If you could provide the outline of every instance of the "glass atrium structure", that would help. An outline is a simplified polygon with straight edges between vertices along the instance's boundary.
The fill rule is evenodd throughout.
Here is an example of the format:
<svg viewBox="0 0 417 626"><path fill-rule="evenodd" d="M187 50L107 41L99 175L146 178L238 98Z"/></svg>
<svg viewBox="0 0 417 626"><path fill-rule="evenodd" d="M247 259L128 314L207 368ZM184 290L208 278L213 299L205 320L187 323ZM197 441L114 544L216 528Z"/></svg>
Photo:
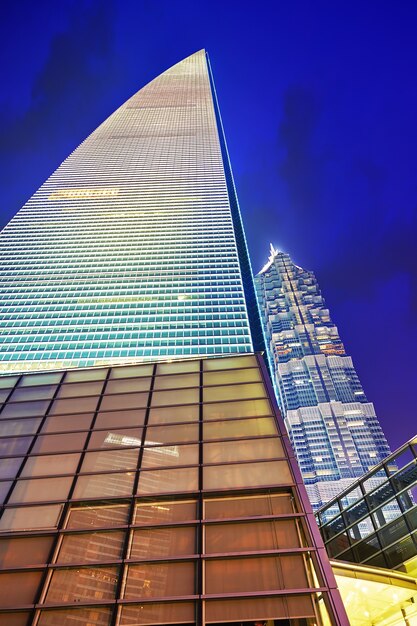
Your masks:
<svg viewBox="0 0 417 626"><path fill-rule="evenodd" d="M27 374L0 378L3 405L0 411L2 480L0 490L4 504L0 520L0 626L127 626L138 625L235 623L302 626L348 625L290 444L275 404L274 396L261 356L242 356Z"/></svg>
<svg viewBox="0 0 417 626"><path fill-rule="evenodd" d="M10 372L204 355L244 353L265 349L244 234L207 55L203 49L172 67L131 97L72 153L15 216L0 235L1 336L0 341L0 371Z"/></svg>
<svg viewBox="0 0 417 626"><path fill-rule="evenodd" d="M275 250L272 246L269 261L255 278L256 286L263 317L272 368L275 372L275 382L279 404L297 457L312 505L316 509L328 501L389 454L390 450L375 413L373 405L366 397L350 357L346 354L337 329L331 319L314 274L295 265L288 254Z"/></svg>

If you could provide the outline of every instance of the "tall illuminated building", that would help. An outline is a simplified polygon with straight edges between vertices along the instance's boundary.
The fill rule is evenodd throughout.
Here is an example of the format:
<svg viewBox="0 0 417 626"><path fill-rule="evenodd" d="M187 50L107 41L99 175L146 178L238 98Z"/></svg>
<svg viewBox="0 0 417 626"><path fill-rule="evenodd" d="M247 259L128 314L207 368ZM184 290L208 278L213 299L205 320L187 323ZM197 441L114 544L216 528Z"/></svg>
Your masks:
<svg viewBox="0 0 417 626"><path fill-rule="evenodd" d="M169 69L134 95L91 134L46 181L4 229L0 239L1 328L0 359L3 371L26 371L32 369L81 366L187 356L253 352L264 346L246 245L214 88L206 54L202 50Z"/></svg>
<svg viewBox="0 0 417 626"><path fill-rule="evenodd" d="M207 57L202 50L160 75L112 115L65 161L4 230L2 254L4 278L3 363L0 392L0 626L112 626L267 623L271 626L346 626L347 619L289 441L279 415L262 355L263 338L242 226Z"/></svg>
<svg viewBox="0 0 417 626"><path fill-rule="evenodd" d="M346 353L337 328L331 319L314 274L294 264L288 254L275 250L273 246L267 263L255 278L271 360L273 364L278 401L313 507L318 508L328 501L389 454L390 450L375 413L373 404L367 399L350 357Z"/></svg>

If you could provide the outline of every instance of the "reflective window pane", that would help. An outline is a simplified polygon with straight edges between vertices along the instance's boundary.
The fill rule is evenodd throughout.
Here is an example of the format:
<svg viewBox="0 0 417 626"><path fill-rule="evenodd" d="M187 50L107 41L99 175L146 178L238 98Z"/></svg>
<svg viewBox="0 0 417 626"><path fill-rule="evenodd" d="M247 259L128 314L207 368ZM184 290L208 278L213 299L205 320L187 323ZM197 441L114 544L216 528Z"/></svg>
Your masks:
<svg viewBox="0 0 417 626"><path fill-rule="evenodd" d="M266 418L247 419L243 420L237 419L218 422L208 422L204 423L204 440L215 439L221 439L243 437L254 437L272 435L277 435L277 428L273 417L264 417Z"/></svg>
<svg viewBox="0 0 417 626"><path fill-rule="evenodd" d="M37 537L11 538L6 538L0 539L0 568L27 566L40 565L48 562L48 558L51 550L54 536L39 536Z"/></svg>
<svg viewBox="0 0 417 626"><path fill-rule="evenodd" d="M136 599L142 595L148 598L159 597L166 597L192 595L195 591L195 567L193 562L176 562L172 563L146 563L138 565L129 565L124 597L127 599Z"/></svg>
<svg viewBox="0 0 417 626"><path fill-rule="evenodd" d="M35 419L30 419L8 420L0 421L0 437L16 435L15 436L21 435L35 434L41 422L41 418L33 418Z"/></svg>
<svg viewBox="0 0 417 626"><path fill-rule="evenodd" d="M239 552L269 550L301 547L296 520L280 520L278 521L252 522L235 524L210 524L205 527L205 543L206 553Z"/></svg>
<svg viewBox="0 0 417 626"><path fill-rule="evenodd" d="M54 434L38 436L34 445L33 452L39 453L48 452L64 452L72 450L81 450L84 446L87 435L87 433L79 432L81 433L61 434L54 435Z"/></svg>
<svg viewBox="0 0 417 626"><path fill-rule="evenodd" d="M1 413L1 419L9 419L23 417L30 417L43 416L46 412L50 403L48 400L41 400L39 401L23 402L9 403L5 405Z"/></svg>
<svg viewBox="0 0 417 626"><path fill-rule="evenodd" d="M128 366L118 367L112 367L110 378L113 379L133 377L140 377L144 376L147 377L152 376L153 372L153 364L147 364L143 365Z"/></svg>
<svg viewBox="0 0 417 626"><path fill-rule="evenodd" d="M145 409L137 409L133 410L117 411L98 413L95 424L95 429L104 428L116 427L118 428L131 426L134 427L143 425L145 417L146 411Z"/></svg>
<svg viewBox="0 0 417 626"><path fill-rule="evenodd" d="M189 405L187 406L171 407L151 408L149 418L149 424L164 424L178 422L194 422L199 420L199 405Z"/></svg>
<svg viewBox="0 0 417 626"><path fill-rule="evenodd" d="M189 388L191 389L186 389L167 391L155 391L152 395L152 406L154 407L168 405L191 404L199 403L199 388Z"/></svg>
<svg viewBox="0 0 417 626"><path fill-rule="evenodd" d="M32 502L36 502L52 500L65 500L67 497L74 478L69 476L68 477L50 478L45 478L22 480L18 480L9 498L9 503Z"/></svg>
<svg viewBox="0 0 417 626"><path fill-rule="evenodd" d="M98 567L94 568L84 568L55 570L52 575L45 601L49 603L59 603L87 601L110 600L114 599L116 586L118 578L118 569L115 567Z"/></svg>
<svg viewBox="0 0 417 626"><path fill-rule="evenodd" d="M207 404L203 406L203 414L205 420L213 420L262 416L271 415L271 408L267 399L263 399L256 400L220 403Z"/></svg>
<svg viewBox="0 0 417 626"><path fill-rule="evenodd" d="M164 362L158 363L157 368L157 375L171 374L175 374L191 372L198 372L200 368L200 360L184 360L182 361Z"/></svg>
<svg viewBox="0 0 417 626"><path fill-rule="evenodd" d="M198 387L200 379L198 372L194 374L173 375L169 376L156 376L154 384L154 390L167 389L176 389L190 387Z"/></svg>
<svg viewBox="0 0 417 626"><path fill-rule="evenodd" d="M109 626L111 615L111 609L100 607L88 607L81 609L67 609L45 610L41 611L39 620L37 626L97 626Z"/></svg>
<svg viewBox="0 0 417 626"><path fill-rule="evenodd" d="M28 374L24 375L21 379L19 383L19 387L24 387L38 385L49 385L58 384L61 380L63 375L62 372L45 372L47 373Z"/></svg>
<svg viewBox="0 0 417 626"><path fill-rule="evenodd" d="M127 472L125 473L103 474L83 476L78 478L73 495L74 498L90 498L111 497L131 495L134 481L134 472Z"/></svg>
<svg viewBox="0 0 417 626"><path fill-rule="evenodd" d="M193 555L196 551L196 534L195 527L183 526L178 527L170 527L135 530L132 539L130 559L143 559L145 560L173 556L178 556Z"/></svg>
<svg viewBox="0 0 417 626"><path fill-rule="evenodd" d="M107 369L101 369L88 368L90 369L82 370L78 369L67 371L64 381L65 383L82 382L104 380L107 374Z"/></svg>
<svg viewBox="0 0 417 626"><path fill-rule="evenodd" d="M106 388L106 394L112 394L134 392L148 392L150 388L150 384L152 379L147 377L139 378L124 379L109 381Z"/></svg>
<svg viewBox="0 0 417 626"><path fill-rule="evenodd" d="M89 396L82 398L76 398L58 399L54 401L49 412L50 415L64 414L81 413L94 412L97 406L98 400L98 396Z"/></svg>
<svg viewBox="0 0 417 626"><path fill-rule="evenodd" d="M57 388L57 385L45 385L37 387L19 387L15 389L10 399L12 402L23 401L50 399L52 398Z"/></svg>
<svg viewBox="0 0 417 626"><path fill-rule="evenodd" d="M109 503L104 505L98 505L95 503L89 505L72 506L70 510L66 524L66 528L73 529L93 528L121 526L127 523L129 504Z"/></svg>
<svg viewBox="0 0 417 626"><path fill-rule="evenodd" d="M177 465L192 465L198 464L198 458L199 452L198 445L178 445L170 446L158 446L146 448L143 453L142 462L142 468L153 467L161 467Z"/></svg>
<svg viewBox="0 0 417 626"><path fill-rule="evenodd" d="M89 449L98 448L116 448L121 449L134 446L136 447L140 447L142 438L142 428L130 428L124 429L120 428L116 428L108 431L106 430L93 432L89 441L88 447Z"/></svg>
<svg viewBox="0 0 417 626"><path fill-rule="evenodd" d="M214 519L246 517L285 514L290 514L296 512L294 508L292 495L288 494L281 494L217 498L204 500L205 519Z"/></svg>
<svg viewBox="0 0 417 626"><path fill-rule="evenodd" d="M205 489L232 488L239 488L278 484L291 484L293 481L287 461L273 461L271 462L214 466L205 467L203 471L203 483Z"/></svg>
<svg viewBox="0 0 417 626"><path fill-rule="evenodd" d="M109 450L97 452L90 452L85 455L81 470L81 472L96 472L118 470L135 470L137 466L139 450L137 449L115 450Z"/></svg>
<svg viewBox="0 0 417 626"><path fill-rule="evenodd" d="M13 438L11 437L0 439L0 456L9 456L22 454L26 454L33 440L33 436L29 437L19 437Z"/></svg>
<svg viewBox="0 0 417 626"><path fill-rule="evenodd" d="M284 453L280 439L276 438L272 439L262 439L208 443L204 444L203 458L205 463L229 462L234 461L241 461L254 459L283 457Z"/></svg>
<svg viewBox="0 0 417 626"><path fill-rule="evenodd" d="M42 433L50 433L67 431L88 430L91 426L94 415L93 413L88 413L86 414L73 414L58 416L50 416L46 419L42 429Z"/></svg>
<svg viewBox="0 0 417 626"><path fill-rule="evenodd" d="M198 424L180 424L172 426L160 426L154 427L150 426L147 428L145 445L154 445L158 443L181 442L185 442L198 441L199 437L199 429Z"/></svg>
<svg viewBox="0 0 417 626"><path fill-rule="evenodd" d="M142 393L135 393L115 395L104 395L100 408L102 410L118 410L134 408L142 408L147 406L149 394L146 392Z"/></svg>
<svg viewBox="0 0 417 626"><path fill-rule="evenodd" d="M250 367L257 367L256 357L251 355L246 356L231 357L212 359L207 359L203 360L203 371L209 371L225 369L236 369Z"/></svg>
<svg viewBox="0 0 417 626"><path fill-rule="evenodd" d="M59 563L66 563L101 562L119 559L121 556L124 538L124 532L112 531L114 532L104 532L73 534L64 535L62 541L56 561Z"/></svg>
<svg viewBox="0 0 417 626"><path fill-rule="evenodd" d="M123 605L121 608L120 626L144 625L156 625L175 624L194 623L195 619L195 608L193 603L179 602L171 603L167 602L159 603L145 603L138 605L133 604Z"/></svg>
<svg viewBox="0 0 417 626"><path fill-rule="evenodd" d="M263 384L259 383L254 383L252 384L231 385L229 386L205 387L203 391L203 396L204 402L209 402L227 400L238 400L246 398L263 398L266 394Z"/></svg>
<svg viewBox="0 0 417 626"><path fill-rule="evenodd" d="M258 368L254 368L250 369L245 369L222 371L209 371L204 374L204 385L218 385L238 383L249 382L262 382L262 377Z"/></svg>
<svg viewBox="0 0 417 626"><path fill-rule="evenodd" d="M42 572L38 571L32 571L30 572L8 573L0 573L0 606L4 607L8 607L16 605L25 605L34 603L37 591L41 580Z"/></svg>
<svg viewBox="0 0 417 626"><path fill-rule="evenodd" d="M55 474L71 474L75 473L80 457L79 453L75 453L71 454L50 455L40 456L32 456L27 459L21 474L23 477L40 476L49 476Z"/></svg>
<svg viewBox="0 0 417 626"><path fill-rule="evenodd" d="M182 468L180 469L152 470L142 471L139 478L138 495L157 493L165 493L194 491L198 490L198 473L197 468Z"/></svg>
<svg viewBox="0 0 417 626"><path fill-rule="evenodd" d="M60 515L62 510L62 505L58 504L52 505L45 505L29 507L8 508L4 511L0 521L0 530L31 530L56 527Z"/></svg>
<svg viewBox="0 0 417 626"><path fill-rule="evenodd" d="M150 503L144 503L140 502L136 504L134 524L158 524L166 522L174 522L195 520L197 515L197 504L195 500L177 501L164 500Z"/></svg>
<svg viewBox="0 0 417 626"><path fill-rule="evenodd" d="M103 382L100 381L96 382L89 382L66 384L62 385L57 396L59 398L80 398L84 396L96 396L100 394L103 388Z"/></svg>

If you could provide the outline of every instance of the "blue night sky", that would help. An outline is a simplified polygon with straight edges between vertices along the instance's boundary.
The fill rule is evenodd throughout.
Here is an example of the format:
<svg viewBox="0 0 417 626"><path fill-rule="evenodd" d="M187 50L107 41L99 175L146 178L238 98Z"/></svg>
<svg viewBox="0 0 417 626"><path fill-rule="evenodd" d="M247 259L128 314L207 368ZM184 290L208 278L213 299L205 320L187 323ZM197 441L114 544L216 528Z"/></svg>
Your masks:
<svg viewBox="0 0 417 626"><path fill-rule="evenodd" d="M2 93L0 97L1 171L1 223L2 227L68 154L117 107L152 78L191 53L205 47L210 54L254 270L258 271L267 259L269 242L291 254L295 262L316 273L333 317L360 376L369 399L373 401L392 449L416 433L417 349L417 79L417 4L414 0L333 2L279 0L275 2L150 0L104 1L61 0L57 2L21 0L3 7L0 25Z"/></svg>

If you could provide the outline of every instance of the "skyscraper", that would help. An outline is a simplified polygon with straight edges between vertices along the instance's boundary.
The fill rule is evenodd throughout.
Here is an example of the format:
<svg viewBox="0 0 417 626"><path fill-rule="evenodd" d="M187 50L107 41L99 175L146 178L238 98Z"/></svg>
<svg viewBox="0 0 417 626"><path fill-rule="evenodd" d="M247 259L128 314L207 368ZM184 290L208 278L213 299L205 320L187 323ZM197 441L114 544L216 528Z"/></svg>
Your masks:
<svg viewBox="0 0 417 626"><path fill-rule="evenodd" d="M320 507L389 454L389 447L376 416L373 405L366 397L350 357L346 353L337 329L331 319L314 274L296 266L288 255L271 247L270 258L255 279L274 371L278 400L299 463L309 496L314 508Z"/></svg>
<svg viewBox="0 0 417 626"><path fill-rule="evenodd" d="M200 51L166 71L138 92L93 132L58 168L3 230L0 240L1 270L1 318L0 360L3 371L26 371L32 369L83 366L183 356L253 352L264 347L244 234L210 70L205 52Z"/></svg>
<svg viewBox="0 0 417 626"><path fill-rule="evenodd" d="M65 161L6 228L2 236L5 304L3 356L4 369L19 373L0 376L0 626L107 626L264 623L297 626L347 625L346 616L286 433L281 423L261 354L254 354L263 344L248 256L207 56L201 50L161 75L122 106Z"/></svg>

